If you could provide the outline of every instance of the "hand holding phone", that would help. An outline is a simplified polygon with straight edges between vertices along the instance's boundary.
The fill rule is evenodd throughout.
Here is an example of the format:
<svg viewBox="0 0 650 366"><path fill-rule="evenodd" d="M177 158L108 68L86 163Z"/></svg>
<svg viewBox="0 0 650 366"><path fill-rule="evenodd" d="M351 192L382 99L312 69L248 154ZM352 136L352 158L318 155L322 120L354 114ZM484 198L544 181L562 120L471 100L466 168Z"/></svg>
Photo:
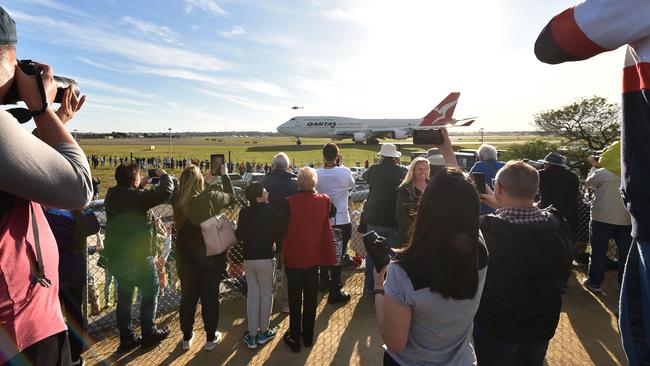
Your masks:
<svg viewBox="0 0 650 366"><path fill-rule="evenodd" d="M442 133L441 129L428 129L424 130L417 130L413 131L413 144L430 145L443 145L444 141L444 137Z"/></svg>
<svg viewBox="0 0 650 366"><path fill-rule="evenodd" d="M210 161L210 166L211 174L214 176L221 176L223 172L222 168L224 165L225 158L224 154L211 154Z"/></svg>
<svg viewBox="0 0 650 366"><path fill-rule="evenodd" d="M376 271L379 272L390 262L390 249L387 244L385 238L381 237L374 231L371 231L363 235L363 242L369 257L370 257L374 264Z"/></svg>
<svg viewBox="0 0 650 366"><path fill-rule="evenodd" d="M472 180L473 179L475 187L479 194L483 194L486 193L485 186L486 184L485 177L484 173L480 172L475 172L471 173L471 175Z"/></svg>

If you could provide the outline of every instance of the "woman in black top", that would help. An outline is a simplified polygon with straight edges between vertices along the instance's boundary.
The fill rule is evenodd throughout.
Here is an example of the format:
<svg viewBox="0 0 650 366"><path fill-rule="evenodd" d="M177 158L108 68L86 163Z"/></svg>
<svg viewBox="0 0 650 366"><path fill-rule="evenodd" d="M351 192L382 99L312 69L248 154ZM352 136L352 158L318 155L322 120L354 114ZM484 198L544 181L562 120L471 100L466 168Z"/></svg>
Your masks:
<svg viewBox="0 0 650 366"><path fill-rule="evenodd" d="M212 350L222 339L221 333L217 331L217 327L219 312L219 285L226 267L225 253L212 256L206 256L206 247L201 231L200 223L212 216L219 214L228 206L235 202L235 198L230 179L227 174L226 168L222 164L221 171L223 191L216 185L205 186L205 183L212 184L212 177L208 172L205 181L198 166L192 165L184 170L180 178L180 187L173 200L174 218L177 231L176 249L177 253L177 268L181 286L181 298L179 314L183 339L182 344L183 350L189 350L192 340L192 333L197 303L200 298L202 309L202 316L207 339L204 347L206 351Z"/></svg>

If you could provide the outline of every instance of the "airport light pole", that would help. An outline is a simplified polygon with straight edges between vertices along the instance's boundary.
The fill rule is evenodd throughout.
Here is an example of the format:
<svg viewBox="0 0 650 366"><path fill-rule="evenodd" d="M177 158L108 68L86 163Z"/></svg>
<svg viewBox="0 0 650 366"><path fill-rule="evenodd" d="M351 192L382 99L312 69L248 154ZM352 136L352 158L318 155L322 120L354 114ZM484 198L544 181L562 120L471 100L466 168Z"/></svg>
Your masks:
<svg viewBox="0 0 650 366"><path fill-rule="evenodd" d="M74 133L74 137L75 141L78 141L77 134L77 129L74 129L73 131Z"/></svg>
<svg viewBox="0 0 650 366"><path fill-rule="evenodd" d="M169 140L170 154L170 158L172 158L172 128L168 128L169 134Z"/></svg>
<svg viewBox="0 0 650 366"><path fill-rule="evenodd" d="M484 128L480 128L481 140L481 144L485 143L484 142Z"/></svg>

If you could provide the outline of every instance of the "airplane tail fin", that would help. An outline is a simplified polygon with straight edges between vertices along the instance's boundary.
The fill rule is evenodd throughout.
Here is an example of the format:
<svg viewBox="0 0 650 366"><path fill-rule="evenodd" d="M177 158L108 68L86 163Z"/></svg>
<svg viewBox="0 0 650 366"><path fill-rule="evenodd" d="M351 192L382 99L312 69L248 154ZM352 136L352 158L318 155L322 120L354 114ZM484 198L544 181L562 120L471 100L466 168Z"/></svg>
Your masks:
<svg viewBox="0 0 650 366"><path fill-rule="evenodd" d="M452 92L441 102L423 118L421 126L429 126L444 125L452 121L452 117L457 103L459 98L460 94L459 92Z"/></svg>

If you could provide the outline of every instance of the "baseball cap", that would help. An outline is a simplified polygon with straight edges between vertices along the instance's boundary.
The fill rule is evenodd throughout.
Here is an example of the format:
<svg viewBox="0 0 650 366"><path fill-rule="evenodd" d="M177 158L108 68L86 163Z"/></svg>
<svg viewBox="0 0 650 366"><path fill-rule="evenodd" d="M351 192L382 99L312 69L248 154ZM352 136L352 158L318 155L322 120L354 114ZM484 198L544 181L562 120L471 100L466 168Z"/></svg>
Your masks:
<svg viewBox="0 0 650 366"><path fill-rule="evenodd" d="M16 44L17 42L15 23L8 13L0 6L0 45L12 44Z"/></svg>

